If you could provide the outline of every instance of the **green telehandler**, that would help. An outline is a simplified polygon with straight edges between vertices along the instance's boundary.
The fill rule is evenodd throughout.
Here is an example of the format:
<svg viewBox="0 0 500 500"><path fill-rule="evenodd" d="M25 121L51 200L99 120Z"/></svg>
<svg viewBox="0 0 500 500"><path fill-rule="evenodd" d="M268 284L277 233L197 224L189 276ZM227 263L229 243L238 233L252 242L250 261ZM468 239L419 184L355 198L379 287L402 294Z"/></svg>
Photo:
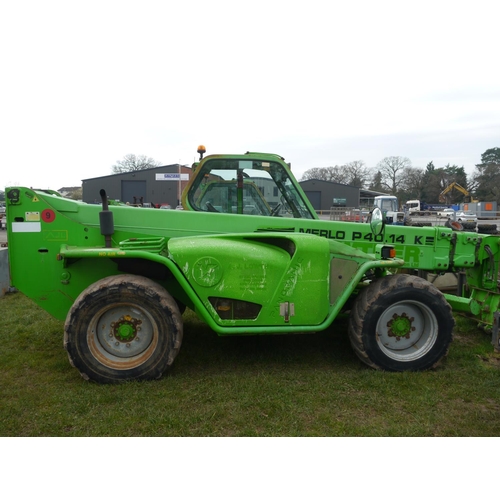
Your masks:
<svg viewBox="0 0 500 500"><path fill-rule="evenodd" d="M320 220L284 159L274 154L211 155L204 157L200 150L200 160L193 165L191 178L181 198L185 210L160 210L110 204L104 191L100 190L101 206L66 199L55 192L8 186L6 190L8 244L11 284L55 317L65 321L64 342L70 361L86 380L109 383L160 378L172 364L181 346L183 333L182 313L187 306L219 335L262 335L324 331L342 314L349 314L348 334L356 355L372 368L391 371L424 370L435 367L447 353L453 337L454 311L466 314L493 330L493 344L498 347L497 311L499 300L497 278L500 253L498 236L458 231L448 227L385 226L381 210L374 208L367 223ZM431 283L415 274L416 270L435 273L459 272L464 276L456 294L444 294Z"/></svg>

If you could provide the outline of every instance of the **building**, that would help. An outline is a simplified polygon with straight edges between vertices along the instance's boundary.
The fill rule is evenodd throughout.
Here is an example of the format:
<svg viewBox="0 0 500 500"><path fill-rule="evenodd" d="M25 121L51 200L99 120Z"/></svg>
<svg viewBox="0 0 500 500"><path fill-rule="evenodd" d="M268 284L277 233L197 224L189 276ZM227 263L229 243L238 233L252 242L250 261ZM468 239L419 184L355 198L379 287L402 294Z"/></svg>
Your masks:
<svg viewBox="0 0 500 500"><path fill-rule="evenodd" d="M329 210L333 207L339 207L362 208L369 209L373 208L374 200L375 196L384 195L388 194L334 182L316 179L311 179L300 182L301 186L314 208L318 213Z"/></svg>
<svg viewBox="0 0 500 500"><path fill-rule="evenodd" d="M108 199L117 200L125 203L136 204L169 205L173 208L180 204L182 191L187 184L191 171L190 167L177 164L163 166L93 178L83 179L82 184L82 200L87 203L101 203L100 190L105 189Z"/></svg>
<svg viewBox="0 0 500 500"><path fill-rule="evenodd" d="M333 207L350 207L359 208L360 204L360 188L334 182L316 179L310 179L299 183L312 204L314 209L318 212L330 210Z"/></svg>

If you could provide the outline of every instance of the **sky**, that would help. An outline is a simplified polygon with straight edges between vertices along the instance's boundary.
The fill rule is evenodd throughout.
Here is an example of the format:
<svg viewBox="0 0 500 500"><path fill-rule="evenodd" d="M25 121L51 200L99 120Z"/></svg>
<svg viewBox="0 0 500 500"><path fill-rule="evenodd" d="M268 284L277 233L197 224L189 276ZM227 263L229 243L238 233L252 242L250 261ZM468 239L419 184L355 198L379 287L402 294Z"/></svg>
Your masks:
<svg viewBox="0 0 500 500"><path fill-rule="evenodd" d="M424 168L431 160L437 168L453 163L471 174L487 148L500 147L500 67L498 63L498 10L494 1L366 1L190 0L92 1L17 0L0 2L0 48L2 71L0 82L0 142L1 146L0 189L16 185L55 189L81 185L81 180L110 174L112 166L128 154L145 155L165 164L190 164L197 159L197 146L204 144L208 154L258 152L277 153L290 162L297 179L309 168L334 166L361 159L370 169L387 156L409 157L413 167Z"/></svg>

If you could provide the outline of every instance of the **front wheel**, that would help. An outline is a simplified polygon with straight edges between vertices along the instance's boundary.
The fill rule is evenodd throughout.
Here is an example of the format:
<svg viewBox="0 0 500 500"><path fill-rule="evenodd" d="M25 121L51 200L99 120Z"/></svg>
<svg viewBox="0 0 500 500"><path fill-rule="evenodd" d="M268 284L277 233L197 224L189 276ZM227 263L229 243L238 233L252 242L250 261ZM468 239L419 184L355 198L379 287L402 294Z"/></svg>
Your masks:
<svg viewBox="0 0 500 500"><path fill-rule="evenodd" d="M64 342L71 364L77 368L85 379L105 383L114 383L132 380L147 380L159 378L172 364L179 350L182 340L183 331L181 314L175 301L164 288L151 280L140 276L128 275L119 275L102 279L90 286L81 293L70 310L66 319Z"/></svg>
<svg viewBox="0 0 500 500"><path fill-rule="evenodd" d="M441 292L429 282L419 277L403 274L398 274L385 277L373 283L360 293L351 312L349 323L349 337L356 354L363 362L373 368L391 371L418 371L433 368L446 356L453 336L454 320L451 308Z"/></svg>

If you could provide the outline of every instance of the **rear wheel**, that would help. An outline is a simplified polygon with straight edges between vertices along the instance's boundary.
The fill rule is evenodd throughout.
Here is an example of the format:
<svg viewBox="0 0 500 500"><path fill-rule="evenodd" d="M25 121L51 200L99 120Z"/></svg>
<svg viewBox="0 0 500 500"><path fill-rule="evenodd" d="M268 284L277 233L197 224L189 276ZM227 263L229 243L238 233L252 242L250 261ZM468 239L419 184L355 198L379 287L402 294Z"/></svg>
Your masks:
<svg viewBox="0 0 500 500"><path fill-rule="evenodd" d="M181 314L175 301L164 288L148 278L131 275L118 275L100 280L82 292L69 312L66 320L64 342L71 364L77 368L85 379L105 383L113 383L131 380L146 380L159 378L172 364L180 348L183 331Z"/></svg>
<svg viewBox="0 0 500 500"><path fill-rule="evenodd" d="M434 368L447 353L451 342L454 322L451 308L441 292L430 283L422 278L405 274L397 274L380 279L361 292L352 308L349 324L349 335L351 343L358 357L365 363L373 368L391 371L416 371Z"/></svg>

